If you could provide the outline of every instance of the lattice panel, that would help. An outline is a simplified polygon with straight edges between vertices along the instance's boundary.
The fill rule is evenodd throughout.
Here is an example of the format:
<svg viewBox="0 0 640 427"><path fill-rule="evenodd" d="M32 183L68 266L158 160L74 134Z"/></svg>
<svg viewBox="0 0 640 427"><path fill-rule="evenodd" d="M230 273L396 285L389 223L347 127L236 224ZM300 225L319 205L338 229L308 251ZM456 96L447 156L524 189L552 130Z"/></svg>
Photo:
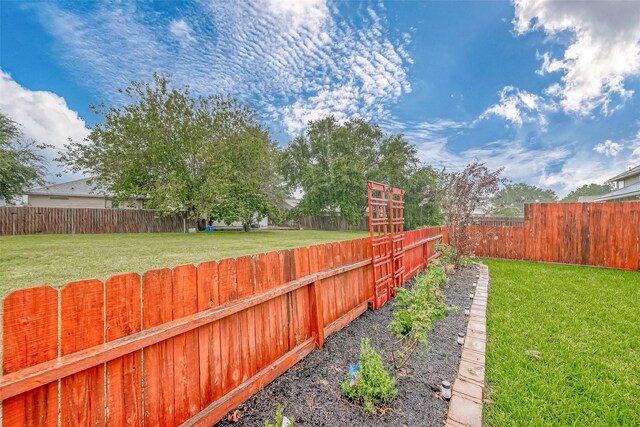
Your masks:
<svg viewBox="0 0 640 427"><path fill-rule="evenodd" d="M374 310L379 308L390 299L393 280L393 272L390 234L388 212L389 202L386 185L368 181L368 190L369 224L370 231L372 254L373 279L374 293L372 305Z"/></svg>
<svg viewBox="0 0 640 427"><path fill-rule="evenodd" d="M389 188L390 215L390 233L392 260L393 283L392 293L395 297L395 288L399 288L404 286L405 269L404 264L404 252L405 254L404 243L405 238L404 231L404 203L403 198L404 194L404 190L393 188Z"/></svg>

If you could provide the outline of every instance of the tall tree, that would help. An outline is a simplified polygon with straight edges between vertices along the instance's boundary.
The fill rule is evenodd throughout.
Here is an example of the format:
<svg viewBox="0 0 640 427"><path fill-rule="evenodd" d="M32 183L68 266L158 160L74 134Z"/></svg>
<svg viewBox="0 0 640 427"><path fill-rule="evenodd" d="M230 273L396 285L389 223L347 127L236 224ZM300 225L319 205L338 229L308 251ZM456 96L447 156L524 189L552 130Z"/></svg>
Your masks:
<svg viewBox="0 0 640 427"><path fill-rule="evenodd" d="M539 203L554 202L558 200L557 196L553 190L545 190L538 187L522 183L516 183L514 184L506 184L497 192L492 201L493 207L493 214L499 216L524 216L524 203Z"/></svg>
<svg viewBox="0 0 640 427"><path fill-rule="evenodd" d="M340 215L353 224L358 223L365 213L367 202L367 193L366 180L372 180L403 188L407 184L409 176L417 167L416 149L400 135L385 134L377 125L369 123L361 119L354 119L340 124L333 116L311 122L304 136L300 136L291 141L285 152L282 165L282 171L291 190L300 189L304 192L303 199L296 209L299 215Z"/></svg>
<svg viewBox="0 0 640 427"><path fill-rule="evenodd" d="M436 202L442 207L449 230L450 242L457 250L458 254L467 255L472 253L471 240L466 228L470 225L474 211L489 206L492 199L498 190L500 184L504 184L506 180L500 177L502 169L494 171L488 169L484 163L470 163L462 172L448 172L443 170L440 174L438 184L435 188L427 188L425 191L429 200Z"/></svg>
<svg viewBox="0 0 640 427"><path fill-rule="evenodd" d="M185 210L190 217L202 219L219 218L227 222L242 221L247 231L253 215L263 216L275 209L271 201L276 195L270 193L278 179L276 172L277 148L257 120L256 112L232 98L220 95L206 96L192 96L189 87L173 88L168 77L154 74L151 82L135 82L120 91L129 102L120 107L91 106L92 110L103 119L101 123L94 126L88 138L88 144L70 143L59 157L72 171L93 175L96 184L114 193L117 202L143 196L148 198L147 205L162 214Z"/></svg>
<svg viewBox="0 0 640 427"><path fill-rule="evenodd" d="M43 184L46 171L46 159L38 152L46 146L26 139L20 129L19 125L0 111L0 200L11 203L13 198L20 195L31 186Z"/></svg>
<svg viewBox="0 0 640 427"><path fill-rule="evenodd" d="M287 193L278 170L280 151L265 129L253 126L237 136L221 142L217 154L222 160L219 171L224 178L221 196L213 197L211 215L213 219L220 220L228 224L238 220L243 223L245 231L249 231L251 223L254 219L258 221L267 216L276 221L280 214L277 208Z"/></svg>
<svg viewBox="0 0 640 427"><path fill-rule="evenodd" d="M425 189L433 190L438 185L439 175L438 171L429 166L422 166L410 174L408 178L408 182L401 188L405 189L404 200L405 229L408 230L426 226L432 226L444 224L444 219L441 208L438 203L425 198Z"/></svg>
<svg viewBox="0 0 640 427"><path fill-rule="evenodd" d="M572 191L560 201L565 202L577 202L580 196L597 196L606 194L612 191L613 186L609 184L601 184L594 183L590 184L586 184Z"/></svg>

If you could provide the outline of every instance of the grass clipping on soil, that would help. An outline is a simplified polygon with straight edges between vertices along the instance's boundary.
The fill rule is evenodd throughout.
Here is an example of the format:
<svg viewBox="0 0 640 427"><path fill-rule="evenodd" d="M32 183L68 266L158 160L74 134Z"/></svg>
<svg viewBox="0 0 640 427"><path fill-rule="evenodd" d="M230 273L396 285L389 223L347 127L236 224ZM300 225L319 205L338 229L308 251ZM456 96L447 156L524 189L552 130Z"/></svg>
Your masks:
<svg viewBox="0 0 640 427"><path fill-rule="evenodd" d="M342 389L344 394L349 398L362 404L364 410L373 414L377 413L376 406L390 401L397 395L396 380L390 377L382 362L381 358L376 350L370 343L369 338L362 338L359 363L360 371L355 373L357 383L351 386L352 378L350 373L347 380L342 383Z"/></svg>

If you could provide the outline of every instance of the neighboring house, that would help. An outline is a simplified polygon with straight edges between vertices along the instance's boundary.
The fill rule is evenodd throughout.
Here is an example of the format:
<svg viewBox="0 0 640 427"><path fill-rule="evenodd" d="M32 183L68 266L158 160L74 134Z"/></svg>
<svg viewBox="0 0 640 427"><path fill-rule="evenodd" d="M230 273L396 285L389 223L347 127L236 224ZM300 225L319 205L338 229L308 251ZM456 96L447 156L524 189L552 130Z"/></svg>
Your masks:
<svg viewBox="0 0 640 427"><path fill-rule="evenodd" d="M282 202L281 207L286 210L289 210L294 208L298 206L301 201L301 199L293 198L286 198L282 200Z"/></svg>
<svg viewBox="0 0 640 427"><path fill-rule="evenodd" d="M611 183L614 185L614 189L609 193L598 197L594 200L600 202L607 201L635 201L640 200L640 165L639 165L606 181L606 183Z"/></svg>
<svg viewBox="0 0 640 427"><path fill-rule="evenodd" d="M144 199L142 198L118 205L114 205L111 194L89 183L90 178L83 178L63 183L53 184L38 188L32 189L24 194L22 200L22 205L34 207L89 208L116 208L141 209L143 208Z"/></svg>
<svg viewBox="0 0 640 427"><path fill-rule="evenodd" d="M577 201L578 203L582 203L595 202L598 198L602 197L601 195L595 196L592 195L588 196L579 196Z"/></svg>

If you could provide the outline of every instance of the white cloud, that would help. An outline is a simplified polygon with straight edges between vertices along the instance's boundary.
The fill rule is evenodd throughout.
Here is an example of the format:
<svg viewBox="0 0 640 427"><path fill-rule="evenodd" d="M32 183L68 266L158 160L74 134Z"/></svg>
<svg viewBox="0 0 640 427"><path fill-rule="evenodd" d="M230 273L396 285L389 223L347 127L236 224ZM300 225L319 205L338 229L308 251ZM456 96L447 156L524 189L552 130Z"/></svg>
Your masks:
<svg viewBox="0 0 640 427"><path fill-rule="evenodd" d="M553 107L545 102L543 98L539 96L512 86L505 86L500 93L500 102L491 106L480 116L478 120L486 119L492 116L500 117L508 121L517 126L521 126L525 122L537 122L544 126L546 121L543 111L553 110Z"/></svg>
<svg viewBox="0 0 640 427"><path fill-rule="evenodd" d="M468 161L477 160L486 163L492 169L504 168L504 175L517 182L530 182L545 174L547 170L566 161L572 154L567 147L547 148L531 148L522 141L500 140L487 144L483 147L466 150L460 154ZM540 185L540 182L532 182L536 185Z"/></svg>
<svg viewBox="0 0 640 427"><path fill-rule="evenodd" d="M630 146L632 151L630 157L629 166L635 166L640 163L640 129L632 140Z"/></svg>
<svg viewBox="0 0 640 427"><path fill-rule="evenodd" d="M82 82L113 102L122 102L115 89L126 86L132 80L148 80L153 71L169 73L177 85L189 85L195 94L230 93L264 111L289 134L296 134L304 129L308 120L331 113L339 117L362 117L379 120L389 115L389 109L402 95L411 91L407 70L412 60L407 51L412 38L388 27L383 6L357 7L353 19L343 20L337 7L322 0L261 0L253 2L218 1L197 3L185 11L179 20L168 22L132 3L113 4L91 3L90 10L80 12L64 9L69 5L47 3L34 6L43 25L55 36L57 57ZM167 28L180 42L179 48L166 40Z"/></svg>
<svg viewBox="0 0 640 427"><path fill-rule="evenodd" d="M153 71L168 71L163 65L163 58L169 56L169 47L161 41L166 39L166 26L152 29L137 21L140 14L133 3L122 3L118 5L95 2L90 4L97 7L85 16L65 10L53 3L36 3L28 6L36 10L41 23L59 43L54 48L55 56L59 58L61 64L77 77L78 81L94 91L99 91L113 99L117 96L116 89L127 85L133 80L149 79Z"/></svg>
<svg viewBox="0 0 640 427"><path fill-rule="evenodd" d="M25 88L12 79L10 74L0 70L0 110L19 125L25 137L40 143L52 145L55 149L46 151L45 156L50 160L56 157L58 149L62 148L70 139L76 142L82 142L89 132L85 126L85 122L79 117L77 113L69 108L63 98L51 92L45 91L33 91ZM52 174L58 172L56 164L51 164L49 170Z"/></svg>
<svg viewBox="0 0 640 427"><path fill-rule="evenodd" d="M558 0L514 0L515 8L514 26L520 34L537 30L543 30L549 38L558 40L568 32L572 37L562 58L555 58L547 52L540 56L544 62L538 72L542 74L558 72L563 73L561 80L563 84L552 87L551 92L559 97L561 106L566 112L587 115L599 107L606 115L616 108L614 104L631 96L633 92L624 88L624 81L627 77L640 75L640 2L623 0L613 1L588 1L578 2Z"/></svg>
<svg viewBox="0 0 640 427"><path fill-rule="evenodd" d="M177 20L172 20L169 25L169 31L176 37L183 47L187 46L191 43L195 42L195 38L193 35L193 30L188 22L183 19Z"/></svg>
<svg viewBox="0 0 640 427"><path fill-rule="evenodd" d="M541 177L540 182L542 185L554 189L562 197L574 189L586 184L597 183L601 184L621 170L613 170L601 163L595 162L588 158L583 158L579 160L569 159L558 172L552 172L546 173Z"/></svg>
<svg viewBox="0 0 640 427"><path fill-rule="evenodd" d="M354 115L364 116L358 113L357 106L359 102L358 92L358 88L353 86L345 85L346 86L320 90L317 94L305 99L300 98L291 105L284 108L284 110L275 114L283 116L283 122L290 134L300 134L305 128L309 121L314 121L320 119L329 115L333 115L338 121L343 121Z"/></svg>
<svg viewBox="0 0 640 427"><path fill-rule="evenodd" d="M555 189L560 195L565 194L574 189L585 184L596 183L602 183L630 167L638 166L640 162L640 129L635 135L617 142L607 140L590 150L586 147L580 146L563 162L560 168L550 172L543 173L540 183L545 186ZM599 152L605 156L593 156L593 151Z"/></svg>
<svg viewBox="0 0 640 427"><path fill-rule="evenodd" d="M268 0L268 11L281 18L286 23L296 29L303 25L313 29L316 29L323 25L329 16L329 10L324 0Z"/></svg>
<svg viewBox="0 0 640 427"><path fill-rule="evenodd" d="M597 183L601 184L626 169L624 162L620 159L603 157L595 158L588 151L575 153L563 163L560 170L544 172L540 180L540 184L546 187L554 189L559 196L562 197L574 189L586 184Z"/></svg>
<svg viewBox="0 0 640 427"><path fill-rule="evenodd" d="M607 140L602 143L598 144L594 146L593 150L608 157L613 157L617 156L619 152L623 149L623 145L619 143L614 142L611 140Z"/></svg>
<svg viewBox="0 0 640 427"><path fill-rule="evenodd" d="M469 128L470 124L446 119L441 119L426 122L414 123L403 123L395 121L382 122L383 129L392 132L402 132L408 141L416 146L419 159L424 163L439 168L445 168L449 170L462 170L467 164L477 161L486 163L489 168L494 169L504 168L503 175L517 182L525 182L535 185L542 185L538 177L546 175L548 170L556 168L573 155L569 147L533 148L523 140L500 140L491 142L478 147L455 152L450 145L449 140L454 134L464 132Z"/></svg>
<svg viewBox="0 0 640 427"><path fill-rule="evenodd" d="M384 131L394 133L402 133L408 142L416 146L418 159L423 163L438 168L457 169L462 169L466 165L465 160L459 155L451 151L448 146L450 136L460 131L467 126L467 123L448 119L436 119L428 121L418 122L413 122L399 121L395 118L389 118L379 123Z"/></svg>
<svg viewBox="0 0 640 427"><path fill-rule="evenodd" d="M450 146L448 136L453 132L464 131L466 124L439 120L438 121L407 125L406 139L415 144L421 161L435 167L444 167L449 170L462 170L468 163L476 161L485 163L493 170L504 167L503 175L515 182L522 182L554 190L561 198L580 185L603 182L630 166L639 164L640 156L636 156L635 162L624 156L594 158L592 151L587 148L570 144L556 147L533 147L524 140L497 140L478 147L455 152ZM640 138L636 149L640 154Z"/></svg>
<svg viewBox="0 0 640 427"><path fill-rule="evenodd" d="M581 185L594 182L601 183L625 168L621 159L607 158L594 159L590 151L569 144L555 147L533 147L525 139L497 140L477 147L455 152L449 141L454 134L465 132L472 124L442 119L419 123L404 123L396 121L383 122L382 127L391 132L403 132L408 140L416 146L419 158L423 163L439 168L443 167L449 170L461 170L468 164L475 161L486 163L493 170L504 167L503 175L515 182L521 182L552 189L561 197ZM640 152L640 138L638 144Z"/></svg>

